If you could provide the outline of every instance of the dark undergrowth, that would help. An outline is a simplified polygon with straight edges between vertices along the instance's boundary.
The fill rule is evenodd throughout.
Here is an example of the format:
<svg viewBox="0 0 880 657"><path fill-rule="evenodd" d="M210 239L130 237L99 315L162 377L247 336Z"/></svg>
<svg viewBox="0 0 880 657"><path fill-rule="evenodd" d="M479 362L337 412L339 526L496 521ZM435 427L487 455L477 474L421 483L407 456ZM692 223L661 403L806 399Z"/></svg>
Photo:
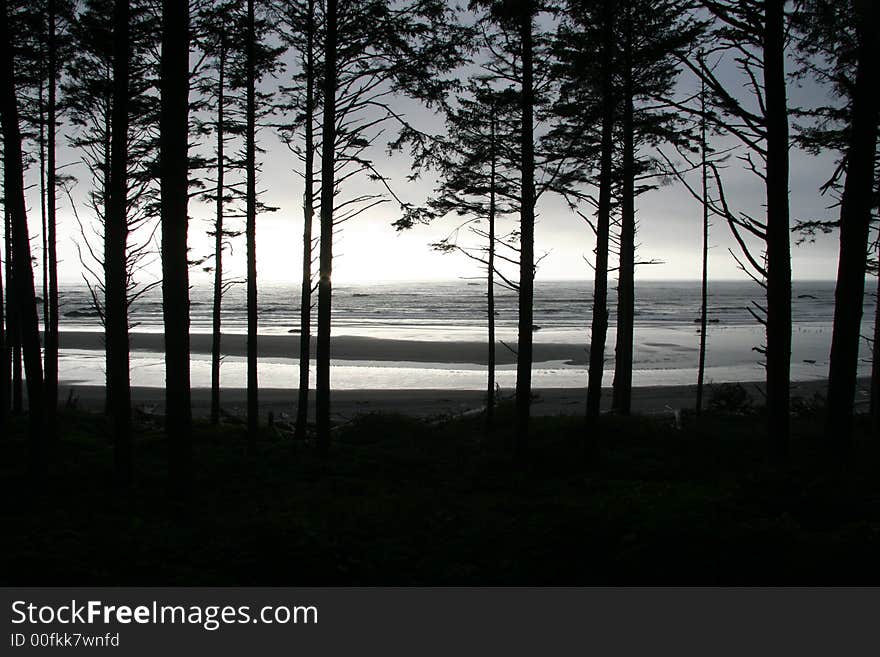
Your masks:
<svg viewBox="0 0 880 657"><path fill-rule="evenodd" d="M480 418L427 421L391 415L365 415L337 429L329 457L321 457L310 442L296 444L267 428L253 451L239 426L194 426L195 471L190 499L184 504L169 497L163 434L155 424L136 427L136 479L129 492L121 493L112 485L112 451L103 417L69 412L62 417L63 432L46 476L38 482L27 475L24 421L20 417L2 443L2 578L6 584L214 585L613 584L811 584L880 583L880 459L863 426L853 458L844 467L825 458L818 442L819 412L807 410L794 420L791 464L779 469L767 465L763 422L758 414L710 414L675 429L670 418L605 417L593 434L597 448L590 459L583 458L584 421L573 417L535 418L531 443L519 460L506 448L513 431L509 413L501 408L496 433L485 439Z"/></svg>

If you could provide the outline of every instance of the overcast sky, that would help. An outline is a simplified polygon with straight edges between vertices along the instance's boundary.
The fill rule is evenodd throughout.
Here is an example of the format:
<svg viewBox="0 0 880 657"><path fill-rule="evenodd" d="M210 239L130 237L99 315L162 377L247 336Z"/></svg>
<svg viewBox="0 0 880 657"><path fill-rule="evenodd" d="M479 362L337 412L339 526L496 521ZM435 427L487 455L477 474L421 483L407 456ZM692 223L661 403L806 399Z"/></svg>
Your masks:
<svg viewBox="0 0 880 657"><path fill-rule="evenodd" d="M480 275L478 265L457 254L442 254L431 249L430 244L448 235L458 222L454 216L430 226L419 226L400 234L389 225L400 216L396 204L388 202L346 224L337 239L333 280L343 283L395 280L437 280ZM295 171L297 162L271 130L265 128L258 137L265 151L259 185L265 192L263 200L280 211L258 216L257 239L258 279L263 283L297 283L301 271L302 181ZM700 272L701 209L678 182L644 194L637 199L639 260L657 259L662 263L638 268L637 278L643 280L698 279ZM539 279L589 279L593 273L583 258L592 256L593 236L585 222L570 212L559 199L543 196L537 209L536 253L548 253L537 273ZM820 197L818 190L833 169L833 156L815 157L791 150L791 220L828 217L830 199ZM792 270L795 279L832 279L836 276L837 235L819 237L814 244L792 245ZM82 283L82 269L75 244L82 239L66 198L59 196L59 274L62 284ZM763 193L761 181L734 161L724 172L727 196L735 206L761 217ZM715 280L744 278L727 249L735 247L726 225L716 219L711 231L710 276ZM431 179L409 184L404 179L410 167L406 157L380 157L378 164L404 199L419 203L431 191ZM209 253L212 239L206 235L212 208L199 202L191 203L190 245L194 257ZM398 108L410 114L424 128L442 129L442 120L404 100ZM821 102L822 91L813 87L797 88L792 84L790 92L794 103L809 104ZM231 276L244 271L244 238L225 262ZM81 164L65 169L80 178L73 195L77 203L83 200L90 183ZM59 165L77 161L79 154L67 146L66 125L59 132ZM33 235L39 234L39 201L32 186L29 208ZM370 188L368 181L352 182L345 195L357 194ZM207 275L194 271L193 283L208 283ZM158 263L152 264L144 276L158 276ZM79 207L80 216L91 222L86 207ZM503 219L512 228L516 217ZM39 247L35 241L35 255L40 257ZM728 80L737 81L731 71Z"/></svg>

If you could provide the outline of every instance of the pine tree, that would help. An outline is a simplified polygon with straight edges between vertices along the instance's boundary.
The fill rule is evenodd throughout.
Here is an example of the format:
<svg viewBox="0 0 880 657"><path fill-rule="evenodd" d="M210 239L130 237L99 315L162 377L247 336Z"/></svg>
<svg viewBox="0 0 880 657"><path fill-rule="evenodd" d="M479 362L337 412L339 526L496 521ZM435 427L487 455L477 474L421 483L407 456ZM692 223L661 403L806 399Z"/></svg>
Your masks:
<svg viewBox="0 0 880 657"><path fill-rule="evenodd" d="M712 202L712 211L726 220L740 248L741 256L735 256L743 269L766 291L766 305L758 304L752 315L766 328L766 345L760 349L766 360L766 387L769 448L771 459L778 463L787 460L790 428L791 278L789 200L789 118L785 66L791 23L785 0L767 0L763 4L749 0L701 0L714 19L711 33L715 52L733 59L746 80L746 96L719 79L705 60L685 60L687 65L705 84L709 94L713 128L738 140L748 152L744 157L747 167L762 179L766 193L766 216L763 220L743 214L730 206L717 167L710 167L718 198ZM763 256L753 254L744 238L744 233L759 239L765 247Z"/></svg>
<svg viewBox="0 0 880 657"><path fill-rule="evenodd" d="M315 170L316 147L315 128L319 109L320 62L318 48L318 34L319 18L315 0L287 0L282 5L279 14L283 37L300 61L299 74L294 77L295 86L284 90L291 98L282 108L295 113L295 120L281 126L281 135L287 145L303 163L303 176L304 184L303 203L302 274L300 286L300 334L299 369L295 436L299 439L304 438L308 418L312 327L314 246L313 227L316 201ZM298 135L302 131L302 146L299 145Z"/></svg>
<svg viewBox="0 0 880 657"><path fill-rule="evenodd" d="M495 311L495 288L497 284L515 290L517 285L498 264L516 264L515 256L519 251L509 243L515 236L502 234L497 228L498 218L517 212L519 199L517 173L519 168L516 153L519 140L518 97L508 89L494 89L480 74L470 79L464 92L458 95L456 105L446 109L446 136L434 142L415 162L417 172L426 169L435 171L441 181L422 210L398 222L398 229L410 228L415 222L434 222L450 214L464 218L451 235L434 245L437 250L460 253L486 269L487 323L487 385L486 428L492 431L496 398L495 367L496 356ZM470 234L479 240L480 246L473 247L461 241L460 232L466 225Z"/></svg>
<svg viewBox="0 0 880 657"><path fill-rule="evenodd" d="M169 444L169 462L172 481L177 496L186 496L192 469L189 322L189 282L187 252L188 216L187 212L188 200L189 28L189 5L179 0L162 0L160 87L161 100L160 114L159 161L161 193L163 319L165 331L166 397L166 431Z"/></svg>
<svg viewBox="0 0 880 657"><path fill-rule="evenodd" d="M23 355L27 381L30 446L29 462L32 471L39 472L44 468L44 419L43 378L38 320L25 201L22 143L15 78L15 67L12 46L12 34L9 29L9 3L4 1L0 15L0 119L2 123L4 168L4 205L10 217L13 256L15 299L18 310Z"/></svg>
<svg viewBox="0 0 880 657"><path fill-rule="evenodd" d="M207 60L207 66L197 84L201 95L203 110L209 115L204 118L197 117L199 130L203 134L215 133L215 159L207 164L215 169L215 178L207 181L210 187L204 194L204 200L214 204L214 216L209 234L213 237L213 251L209 258L213 264L204 268L213 271L211 373L211 396L210 421L216 425L220 418L220 382L222 351L222 302L227 289L237 281L226 278L224 267L224 253L231 248L231 241L243 232L229 223L230 204L243 200L244 193L236 177L245 167L242 158L236 155L229 145L243 134L241 99L235 88L244 48L239 17L240 0L225 0L203 8L197 16L200 38L200 47Z"/></svg>
<svg viewBox="0 0 880 657"><path fill-rule="evenodd" d="M332 285L333 235L338 226L381 201L381 194L367 194L335 203L337 185L359 173L367 172L372 179L390 192L388 183L365 153L381 132L383 125L396 124L401 128L401 137L392 143L391 148L400 148L405 141L423 138L387 103L389 95L408 96L430 104L440 101L451 83L444 75L459 63L463 37L451 9L443 2L432 0L393 5L385 0L328 0L325 7L323 29L323 62L320 224L317 345L316 354L316 413L318 445L326 453L330 441L330 352Z"/></svg>
<svg viewBox="0 0 880 657"><path fill-rule="evenodd" d="M878 111L876 89L880 80L877 63L880 53L878 24L880 20L875 3L858 0L835 2L811 0L798 16L801 29L802 73L830 83L836 96L844 99L844 107L826 107L813 110L817 123L802 135L802 141L812 150L836 149L842 153L842 162L825 188L840 188L840 250L835 298L835 307L829 371L827 412L825 434L829 447L840 456L846 455L852 447L853 415L861 330L865 275L868 261L870 225L874 203L875 159L877 151Z"/></svg>

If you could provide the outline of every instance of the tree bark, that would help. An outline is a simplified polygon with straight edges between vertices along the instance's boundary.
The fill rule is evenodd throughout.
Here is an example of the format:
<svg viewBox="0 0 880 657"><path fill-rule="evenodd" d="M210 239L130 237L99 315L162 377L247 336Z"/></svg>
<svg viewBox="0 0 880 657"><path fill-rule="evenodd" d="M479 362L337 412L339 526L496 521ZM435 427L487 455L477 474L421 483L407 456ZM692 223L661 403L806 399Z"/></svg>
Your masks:
<svg viewBox="0 0 880 657"><path fill-rule="evenodd" d="M246 203L247 285L247 420L249 444L253 445L256 439L259 423L258 383L257 360L257 284L256 261L256 197L255 124L255 49L254 0L247 1L246 78Z"/></svg>
<svg viewBox="0 0 880 657"><path fill-rule="evenodd" d="M518 325L517 369L515 414L516 418L516 439L515 448L518 454L522 453L528 445L530 418L533 347L534 252L535 198L534 175L535 166L534 135L533 28L533 9L529 0L520 19L520 35L522 74L521 113L521 187L520 254L518 310L519 314Z"/></svg>
<svg viewBox="0 0 880 657"><path fill-rule="evenodd" d="M623 111L622 118L623 140L623 151L620 243L615 368L613 384L612 407L617 414L629 415L631 408L633 353L634 313L635 210L635 196L634 183L635 171L632 64L632 8L628 6L623 47Z"/></svg>
<svg viewBox="0 0 880 657"><path fill-rule="evenodd" d="M880 439L880 272L878 270L876 295L872 352L872 366L870 384L870 401L871 435L876 440ZM880 241L878 241L878 257L880 257Z"/></svg>
<svg viewBox="0 0 880 657"><path fill-rule="evenodd" d="M56 143L58 66L57 57L57 14L55 0L48 0L49 31L48 36L48 60L49 76L47 117L48 123L47 173L48 177L47 196L48 294L47 315L45 322L47 328L44 340L45 384L47 435L50 440L55 440L57 436L58 380L58 352L59 310L57 264L56 205Z"/></svg>
<svg viewBox="0 0 880 657"><path fill-rule="evenodd" d="M613 84L613 58L614 38L612 28L613 17L610 3L604 3L606 21L601 59L602 73L602 115L600 157L599 191L596 226L596 255L590 344L589 349L588 384L586 414L588 423L595 423L600 413L608 322L608 273L613 157L613 133L615 117L615 102Z"/></svg>
<svg viewBox="0 0 880 657"><path fill-rule="evenodd" d="M4 205L4 235L5 251L6 295L5 301L6 319L6 366L8 379L6 381L7 389L4 402L8 410L15 414L20 413L22 409L22 398L21 359L19 333L17 317L17 307L15 301L15 287L13 267L12 224L9 206Z"/></svg>
<svg viewBox="0 0 880 657"><path fill-rule="evenodd" d="M496 187L497 182L496 111L494 104L491 109L490 126L490 192L488 222L489 235L488 240L487 273L487 311L488 333L487 376L487 400L486 423L487 429L490 433L494 427L495 397L495 378L496 356L494 279L495 257Z"/></svg>
<svg viewBox="0 0 880 657"><path fill-rule="evenodd" d="M302 440L305 436L308 415L309 395L309 380L312 290L312 233L314 214L314 97L315 72L314 55L314 0L309 0L306 30L306 60L305 64L306 82L305 137L305 186L303 204L303 242L302 275L300 301L300 350L297 413L295 425L295 437Z"/></svg>
<svg viewBox="0 0 880 657"><path fill-rule="evenodd" d="M705 98L705 82L701 80L701 91L700 95L701 109L700 133L701 173L702 207L702 252L700 324L700 341L698 363L698 371L696 397L696 415L701 414L703 406L703 399L708 316L708 248L709 226L708 182L707 139L706 132L707 128Z"/></svg>
<svg viewBox="0 0 880 657"><path fill-rule="evenodd" d="M112 121L109 195L107 218L105 225L105 306L104 310L106 345L107 384L113 391L112 405L109 409L114 443L114 463L117 482L125 487L131 480L131 401L129 364L127 247L128 231L127 206L128 129L129 119L128 100L129 96L130 20L129 0L114 0Z"/></svg>
<svg viewBox="0 0 880 657"><path fill-rule="evenodd" d="M10 396L11 410L13 414L20 414L23 410L23 384L21 364L22 364L20 324L16 292L13 245L12 220L10 206L4 204L4 217L7 287L6 305L7 313L7 341L10 357Z"/></svg>
<svg viewBox="0 0 880 657"><path fill-rule="evenodd" d="M789 133L785 72L785 29L784 0L765 0L765 23L763 53L766 119L767 259L767 319L766 376L768 423L771 459L778 464L788 459L789 430L791 329L791 273L789 207Z"/></svg>
<svg viewBox="0 0 880 657"><path fill-rule="evenodd" d="M4 281L2 267L0 267L0 432L6 435L5 428L9 412L10 372L10 353L7 342L6 329L7 315L4 296Z"/></svg>
<svg viewBox="0 0 880 657"><path fill-rule="evenodd" d="M327 0L325 12L325 45L322 138L320 220L321 225L318 302L318 328L316 358L316 412L318 447L323 454L329 450L330 438L330 359L332 272L332 256L334 221L334 182L336 130L335 126L337 73L336 69L337 29L337 0Z"/></svg>
<svg viewBox="0 0 880 657"><path fill-rule="evenodd" d="M211 402L210 419L212 424L218 424L220 411L220 382L222 305L223 287L223 249L225 174L224 147L225 135L224 122L226 49L225 44L225 37L221 36L221 50L219 54L218 73L217 146L217 170L214 254L215 261L212 316Z"/></svg>
<svg viewBox="0 0 880 657"><path fill-rule="evenodd" d="M830 358L825 437L830 448L840 456L844 456L851 450L854 408L864 297L864 288L874 187L874 162L877 137L878 106L876 97L878 48L877 18L874 2L857 3L858 59L846 160L846 175L840 209L839 263L835 296L835 310Z"/></svg>
<svg viewBox="0 0 880 657"><path fill-rule="evenodd" d="M0 14L0 118L2 122L4 166L4 198L11 220L15 293L27 382L29 425L29 463L32 473L44 470L44 410L42 361L38 318L28 230L22 159L22 145L15 85L13 55L8 20L8 2L4 2Z"/></svg>
<svg viewBox="0 0 880 657"><path fill-rule="evenodd" d="M166 431L169 444L169 466L174 492L181 497L187 494L192 469L189 325L189 289L187 249L188 215L188 181L189 7L187 2L179 0L162 0L162 48L160 72L160 162L163 292L163 314L165 333L166 382Z"/></svg>

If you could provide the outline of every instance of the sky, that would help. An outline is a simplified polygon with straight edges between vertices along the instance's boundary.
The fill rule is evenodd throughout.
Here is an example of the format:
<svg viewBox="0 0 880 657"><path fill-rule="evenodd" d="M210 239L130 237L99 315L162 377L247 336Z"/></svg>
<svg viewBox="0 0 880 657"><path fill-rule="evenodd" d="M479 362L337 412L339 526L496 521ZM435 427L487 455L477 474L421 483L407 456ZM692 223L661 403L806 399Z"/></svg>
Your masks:
<svg viewBox="0 0 880 657"><path fill-rule="evenodd" d="M400 215L396 203L388 202L345 224L336 238L333 281L346 284L371 281L442 280L482 276L479 266L459 254L435 252L430 245L448 235L461 220L453 217L398 233L391 225ZM262 214L257 219L257 248L258 280L262 283L298 283L301 270L302 199L303 187L294 156L271 130L264 128L259 135L262 171L258 182L266 204L280 208L277 212ZM638 280L692 280L700 278L701 209L682 185L676 182L646 193L637 199L638 233L638 259L660 261L637 269ZM558 198L544 196L537 206L536 254L545 254L537 273L538 280L591 279L593 273L585 259L591 258L594 240L590 227ZM834 168L833 155L815 157L794 149L791 153L791 221L833 216L828 199L817 192ZM837 237L831 235L818 237L814 243L798 245L792 236L792 269L795 280L833 279L836 275ZM67 199L61 195L58 208L59 276L62 285L83 283L83 270L76 245L83 240ZM728 199L738 207L761 217L763 192L761 181L735 161L723 172ZM746 279L728 250L735 247L728 226L716 218L710 231L710 279ZM380 153L377 162L398 193L407 200L418 204L430 193L433 182L429 177L409 184L405 179L410 170L406 156L387 157ZM192 258L206 255L212 248L212 238L206 234L213 209L202 202L191 202L190 243ZM89 182L83 166L77 163L80 154L67 145L67 125L59 131L59 164L79 179L72 195L75 202L83 203ZM396 107L428 130L442 131L442 119L408 101L399 101ZM233 277L244 273L245 244L242 237L223 265ZM811 104L823 100L820 88L791 86L792 103ZM39 232L39 198L34 184L29 191L29 214L33 235ZM356 179L344 190L347 196L371 190L374 183ZM146 280L159 277L159 262L152 262L141 275ZM209 275L194 269L191 280L197 285L209 283ZM517 217L502 218L501 225L514 228ZM724 73L733 85L741 84L732 71ZM80 216L93 223L85 207L79 207ZM35 244L35 256L40 257L39 245Z"/></svg>

